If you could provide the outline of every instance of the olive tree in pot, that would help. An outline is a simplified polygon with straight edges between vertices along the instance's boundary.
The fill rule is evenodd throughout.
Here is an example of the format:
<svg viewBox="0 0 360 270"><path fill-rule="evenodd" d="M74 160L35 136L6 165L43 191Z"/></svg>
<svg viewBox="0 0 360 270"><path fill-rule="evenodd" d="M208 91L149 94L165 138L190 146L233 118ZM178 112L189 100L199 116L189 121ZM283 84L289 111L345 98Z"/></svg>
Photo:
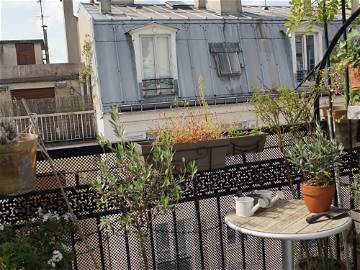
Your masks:
<svg viewBox="0 0 360 270"><path fill-rule="evenodd" d="M317 124L314 133L295 140L293 147L288 152L287 157L288 161L296 167L303 175L305 180L301 186L301 190L304 196L304 200L307 207L310 212L315 213L323 212L329 209L335 193L335 182L332 176L334 168L340 164L343 147L335 142L328 139L322 130L320 124Z"/></svg>
<svg viewBox="0 0 360 270"><path fill-rule="evenodd" d="M173 174L174 166L172 162L174 154L169 138L163 138L162 144L157 144L152 147L150 158L145 161L140 154L136 151L133 142L124 142L124 129L119 125L117 109L111 110L111 118L110 122L119 141L114 145L104 137L100 136L99 141L100 145L104 148L108 148L115 153L115 160L104 157L100 162L100 166L101 176L93 183L93 187L99 196L98 202L100 206L107 207L118 210L120 214L109 218L103 218L101 224L102 229L114 230L114 224L119 224L125 232L134 232L138 239L143 262L143 266L138 268L147 270L151 268L149 257L148 246L149 240L150 226L159 215L174 209L176 202L180 199L182 192L182 185L185 179L192 180L197 170L194 162L184 163L181 174Z"/></svg>
<svg viewBox="0 0 360 270"><path fill-rule="evenodd" d="M15 195L25 193L30 191L34 188L35 180L36 157L37 135L29 133L17 133L15 122L7 118L0 120L0 194L5 195Z"/></svg>

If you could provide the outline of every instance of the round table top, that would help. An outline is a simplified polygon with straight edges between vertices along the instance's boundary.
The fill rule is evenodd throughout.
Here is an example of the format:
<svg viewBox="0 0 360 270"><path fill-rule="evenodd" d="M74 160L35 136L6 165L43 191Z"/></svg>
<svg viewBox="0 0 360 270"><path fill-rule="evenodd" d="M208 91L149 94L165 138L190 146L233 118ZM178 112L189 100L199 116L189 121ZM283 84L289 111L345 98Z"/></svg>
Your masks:
<svg viewBox="0 0 360 270"><path fill-rule="evenodd" d="M323 238L340 233L351 227L352 220L348 215L341 218L332 220L324 217L317 222L311 225L306 222L306 217L312 215L306 207L303 200L279 200L273 207L269 208L259 209L252 217L240 217L235 215L235 210L233 210L225 216L225 223L231 228L243 233L259 237L276 239L281 240L306 240Z"/></svg>

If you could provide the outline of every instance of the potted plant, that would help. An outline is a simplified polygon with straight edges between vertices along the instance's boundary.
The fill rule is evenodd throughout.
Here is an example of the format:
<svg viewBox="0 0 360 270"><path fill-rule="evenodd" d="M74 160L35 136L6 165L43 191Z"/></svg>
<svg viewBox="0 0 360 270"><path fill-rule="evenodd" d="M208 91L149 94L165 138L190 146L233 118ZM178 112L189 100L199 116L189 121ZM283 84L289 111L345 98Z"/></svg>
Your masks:
<svg viewBox="0 0 360 270"><path fill-rule="evenodd" d="M21 269L32 270L44 269L43 270L57 269L61 270L72 269L71 263L73 256L72 250L66 246L66 241L75 230L73 222L69 213L62 215L50 212L45 213L39 208L37 217L25 222L21 227L16 229L9 225L0 224L0 269L5 270Z"/></svg>
<svg viewBox="0 0 360 270"><path fill-rule="evenodd" d="M310 122L312 117L312 108L315 100L318 94L317 91L313 91L311 95L300 94L294 89L283 87L284 88L274 89L271 91L260 91L258 90L254 92L252 102L255 112L260 121L278 137L278 146L281 153L284 157L286 155L287 133L294 138L299 136L298 130L302 127L308 125L310 126ZM286 158L284 161L286 178L294 198L297 196L292 182L291 173L291 168ZM284 125L288 127L288 131L284 129Z"/></svg>
<svg viewBox="0 0 360 270"><path fill-rule="evenodd" d="M16 126L14 122L9 119L1 119L0 124L0 194L7 195L15 195L28 192L34 188L35 180L37 135L29 133L17 133Z"/></svg>
<svg viewBox="0 0 360 270"><path fill-rule="evenodd" d="M99 196L98 204L102 207L113 207L118 210L122 214L103 218L101 222L101 229L107 229L112 230L114 224L119 224L125 232L134 231L139 243L139 251L142 256L143 264L139 269L150 270L149 249L148 251L150 230L151 225L158 216L174 209L176 203L181 197L185 179L192 180L196 172L196 167L193 162L187 163L183 162L181 173L174 174L174 166L172 162L174 154L169 138L163 138L163 143L154 145L150 152L149 159L145 161L136 150L133 143L124 141L124 131L119 124L117 109L112 109L110 122L119 141L114 145L108 140L102 136L99 137L99 142L102 147L108 148L115 153L115 160L106 158L99 162L101 174L93 184L93 188Z"/></svg>
<svg viewBox="0 0 360 270"><path fill-rule="evenodd" d="M288 151L287 160L296 167L303 175L305 180L301 185L301 192L303 193L305 203L309 211L313 213L325 212L329 209L335 192L335 182L332 176L334 168L339 165L343 147L335 142L328 139L322 130L319 124L317 124L314 133L295 140L293 147Z"/></svg>
<svg viewBox="0 0 360 270"><path fill-rule="evenodd" d="M196 113L185 106L182 114L178 114L173 117L168 119L165 124L151 130L148 134L150 133L149 140L136 143L135 148L146 160L151 150L154 145L163 143L163 138L169 138L175 152L173 160L176 167L181 167L183 159L196 161L198 171L222 168L225 166L225 156L230 155L262 151L265 143L266 134L258 132L248 133L239 131L234 125L228 128L214 120L204 96L203 83L200 77L199 81L200 99L200 109Z"/></svg>

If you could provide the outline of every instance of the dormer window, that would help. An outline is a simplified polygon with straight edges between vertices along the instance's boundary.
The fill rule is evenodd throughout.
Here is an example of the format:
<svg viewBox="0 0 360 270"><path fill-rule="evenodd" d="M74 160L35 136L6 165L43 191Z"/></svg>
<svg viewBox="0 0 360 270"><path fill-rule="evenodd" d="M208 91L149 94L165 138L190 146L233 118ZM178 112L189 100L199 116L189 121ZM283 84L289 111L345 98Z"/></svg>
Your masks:
<svg viewBox="0 0 360 270"><path fill-rule="evenodd" d="M137 77L143 97L146 98L153 97L174 95L178 93L176 88L177 76L176 49L176 29L171 27L153 23L149 25L129 31L133 39L136 61Z"/></svg>
<svg viewBox="0 0 360 270"><path fill-rule="evenodd" d="M240 48L238 43L209 43L210 52L213 56L215 62L217 73L219 77L240 76L241 74L241 66L239 58L240 56Z"/></svg>

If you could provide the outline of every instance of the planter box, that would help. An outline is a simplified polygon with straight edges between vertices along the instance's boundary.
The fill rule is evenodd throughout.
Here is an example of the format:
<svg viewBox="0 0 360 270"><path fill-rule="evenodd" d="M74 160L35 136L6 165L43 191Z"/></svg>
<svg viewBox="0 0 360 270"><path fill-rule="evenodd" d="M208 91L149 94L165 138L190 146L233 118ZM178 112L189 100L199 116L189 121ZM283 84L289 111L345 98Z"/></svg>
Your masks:
<svg viewBox="0 0 360 270"><path fill-rule="evenodd" d="M252 135L248 135L237 137L229 138L230 143L229 150L228 154L233 155L237 155L247 153L252 153L261 152L263 151L266 140L266 133L262 133L260 134Z"/></svg>
<svg viewBox="0 0 360 270"><path fill-rule="evenodd" d="M194 160L197 165L198 171L202 171L207 170L223 168L225 165L225 158L227 153L229 149L229 138L223 138L214 140L197 142L195 143L187 143L175 144L173 147L175 153L174 154L173 162L175 166L175 169L180 169L182 166L182 159L185 158L186 162ZM135 147L136 151L142 155L146 159L151 152L153 141L145 141L141 142L135 143Z"/></svg>

